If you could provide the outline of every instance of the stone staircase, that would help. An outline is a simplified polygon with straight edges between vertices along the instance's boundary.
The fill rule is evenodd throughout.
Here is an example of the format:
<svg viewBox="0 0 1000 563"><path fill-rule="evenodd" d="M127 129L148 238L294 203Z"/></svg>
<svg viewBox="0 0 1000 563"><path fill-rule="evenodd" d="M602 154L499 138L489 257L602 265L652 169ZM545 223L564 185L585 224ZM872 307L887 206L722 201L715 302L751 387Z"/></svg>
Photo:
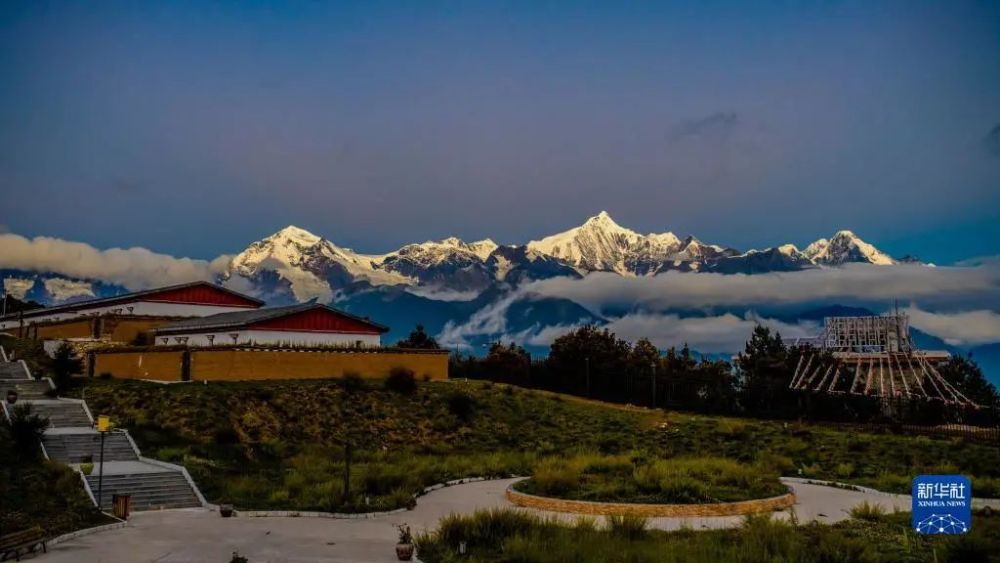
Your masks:
<svg viewBox="0 0 1000 563"><path fill-rule="evenodd" d="M89 428L94 424L83 402L64 399L26 400L25 402L30 404L32 413L49 419L49 428Z"/></svg>
<svg viewBox="0 0 1000 563"><path fill-rule="evenodd" d="M95 431L83 432L73 428L74 433L47 432L44 438L45 451L49 458L73 464L87 462L98 462L101 458L101 434ZM105 462L120 461L138 461L139 457L125 433L120 431L114 431L105 436L103 451Z"/></svg>
<svg viewBox="0 0 1000 563"><path fill-rule="evenodd" d="M126 430L115 430L105 435L103 465L101 461L101 436L94 428L93 418L84 401L50 397L45 393L53 388L51 380L34 380L23 362L3 361L10 358L0 349L0 397L4 415L9 418L13 410L4 401L7 389L15 389L18 393L17 404L29 404L33 413L49 419L49 426L43 437L43 450L47 458L74 466L79 470L79 464L89 461L95 464L90 475L81 475L85 485L96 505L100 496L101 509L111 510L113 494L128 494L132 496L132 510L144 510L203 507L206 503L192 480L183 467L142 457Z"/></svg>
<svg viewBox="0 0 1000 563"><path fill-rule="evenodd" d="M172 471L162 468L158 471L140 471L132 473L108 474L107 469L103 477L103 483L99 483L98 470L96 466L94 471L86 478L91 491L96 497L101 486L102 509L109 510L112 504L112 494L130 494L132 510L157 510L162 509L200 507L202 503L183 474L177 471ZM142 470L138 462L133 462L137 466L132 470Z"/></svg>
<svg viewBox="0 0 1000 563"><path fill-rule="evenodd" d="M24 363L20 361L14 361L10 362L0 362L0 379L7 380L25 380L27 381L32 379L29 371Z"/></svg>
<svg viewBox="0 0 1000 563"><path fill-rule="evenodd" d="M6 397L6 393L10 390L15 390L18 394L18 401L33 401L50 399L47 393L52 389L46 381L26 379L27 380L11 379L0 379L0 396Z"/></svg>

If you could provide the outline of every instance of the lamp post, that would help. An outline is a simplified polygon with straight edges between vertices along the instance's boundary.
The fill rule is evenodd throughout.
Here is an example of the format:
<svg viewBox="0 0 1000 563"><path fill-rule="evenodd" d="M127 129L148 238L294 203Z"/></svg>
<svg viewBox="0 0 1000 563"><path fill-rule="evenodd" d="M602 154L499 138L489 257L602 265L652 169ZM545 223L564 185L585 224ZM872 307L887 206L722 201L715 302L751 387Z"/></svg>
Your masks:
<svg viewBox="0 0 1000 563"><path fill-rule="evenodd" d="M99 414L97 422L97 429L100 435L100 461L98 485L97 505L99 510L102 508L103 479L104 451L105 436L110 430L110 420L108 416Z"/></svg>

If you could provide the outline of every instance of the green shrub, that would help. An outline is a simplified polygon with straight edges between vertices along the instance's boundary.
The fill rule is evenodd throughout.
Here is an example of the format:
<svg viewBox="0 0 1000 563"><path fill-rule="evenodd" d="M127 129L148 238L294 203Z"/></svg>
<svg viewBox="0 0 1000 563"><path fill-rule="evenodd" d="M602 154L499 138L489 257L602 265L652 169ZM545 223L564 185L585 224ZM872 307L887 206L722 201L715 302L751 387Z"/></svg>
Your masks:
<svg viewBox="0 0 1000 563"><path fill-rule="evenodd" d="M877 521L881 519L885 516L885 511L883 507L875 503L869 503L868 501L864 501L850 509L850 513L851 517L859 520L870 521Z"/></svg>
<svg viewBox="0 0 1000 563"><path fill-rule="evenodd" d="M631 541L634 541L645 537L647 533L648 519L644 517L630 514L623 515L610 515L606 517L607 525L611 535L617 537Z"/></svg>
<svg viewBox="0 0 1000 563"><path fill-rule="evenodd" d="M582 473L582 468L579 464L556 458L549 458L542 460L535 468L531 480L536 487L538 492L543 495L559 495L567 492L579 486L581 481Z"/></svg>
<svg viewBox="0 0 1000 563"><path fill-rule="evenodd" d="M346 393L355 393L364 390L366 387L366 382L360 374L356 372L351 371L349 372L345 372L341 380L341 383Z"/></svg>
<svg viewBox="0 0 1000 563"><path fill-rule="evenodd" d="M10 422L10 432L13 444L13 452L16 457L22 460L33 460L41 457L40 442L49 423L48 419L32 413L32 407L30 403L21 403L14 406Z"/></svg>
<svg viewBox="0 0 1000 563"><path fill-rule="evenodd" d="M499 545L512 536L523 534L533 528L543 524L543 520L536 515L510 508L496 508L475 511L470 517L454 514L445 517L440 521L436 535L437 540L454 548L464 541L471 548Z"/></svg>
<svg viewBox="0 0 1000 563"><path fill-rule="evenodd" d="M397 367L391 369L389 374L384 383L386 389L404 395L411 395L415 393L417 389L417 383L413 371L405 368Z"/></svg>
<svg viewBox="0 0 1000 563"><path fill-rule="evenodd" d="M470 420L475 410L475 400L469 393L462 391L456 391L448 396L447 405L449 412L460 420L466 422Z"/></svg>

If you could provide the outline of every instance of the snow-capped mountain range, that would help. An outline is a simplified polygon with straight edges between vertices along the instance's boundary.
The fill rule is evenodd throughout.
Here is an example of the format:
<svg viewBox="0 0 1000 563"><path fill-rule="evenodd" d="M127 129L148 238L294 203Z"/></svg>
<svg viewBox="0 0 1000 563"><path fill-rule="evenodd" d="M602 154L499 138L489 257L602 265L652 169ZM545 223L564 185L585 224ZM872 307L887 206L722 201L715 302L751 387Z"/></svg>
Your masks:
<svg viewBox="0 0 1000 563"><path fill-rule="evenodd" d="M748 274L832 267L848 263L890 265L898 262L848 230L839 231L829 239L818 239L801 251L793 244L743 251L703 242L692 236L681 238L670 232L642 234L617 224L607 212L601 212L574 228L521 245L501 245L489 239L469 243L455 237L406 245L393 252L377 255L359 253L303 229L291 225L249 246L234 257L217 281L256 294L275 302L336 301L347 295L376 287L400 287L419 295L440 300L469 300L489 288L511 288L529 281L563 276L582 277L594 272L608 272L631 277L653 276L667 271ZM51 303L121 292L121 288L95 280L70 279L51 273L0 270L7 290L14 295Z"/></svg>
<svg viewBox="0 0 1000 563"><path fill-rule="evenodd" d="M252 245L235 257L222 279L225 283L241 277L263 295L286 295L296 301L333 301L339 292L375 286L405 286L440 296L471 296L496 285L516 286L524 282L560 276L581 277L593 272L610 272L625 276L651 276L668 271L749 274L837 266L847 263L894 264L894 260L850 231L839 231L830 239L819 239L801 251L792 244L745 252L701 241L691 235L682 239L671 232L640 234L618 224L604 211L572 229L521 245L500 245L489 239L469 243L454 237L408 245L384 255L360 254L292 225Z"/></svg>

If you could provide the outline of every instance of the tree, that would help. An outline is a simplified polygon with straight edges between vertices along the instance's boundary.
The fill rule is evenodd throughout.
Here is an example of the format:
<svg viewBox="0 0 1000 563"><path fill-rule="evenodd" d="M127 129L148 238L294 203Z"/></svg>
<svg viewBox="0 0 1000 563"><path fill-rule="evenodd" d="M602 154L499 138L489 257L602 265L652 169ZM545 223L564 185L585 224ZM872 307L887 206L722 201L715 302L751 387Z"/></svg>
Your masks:
<svg viewBox="0 0 1000 563"><path fill-rule="evenodd" d="M600 329L594 325L585 325L558 338L552 343L547 363L553 374L564 388L577 391L586 390L590 382L594 388L607 390L615 387L611 380L622 375L628 369L631 352L631 345L605 328ZM604 391L598 391L599 397Z"/></svg>
<svg viewBox="0 0 1000 563"><path fill-rule="evenodd" d="M21 300L15 297L5 293L3 299L2 310L7 314L15 313L23 311L29 311L35 309L43 308L45 306L33 300Z"/></svg>
<svg viewBox="0 0 1000 563"><path fill-rule="evenodd" d="M69 344L64 342L56 349L52 362L53 380L59 390L64 391L68 384L72 375L82 373L83 362L77 357L74 349Z"/></svg>
<svg viewBox="0 0 1000 563"><path fill-rule="evenodd" d="M788 407L788 386L794 374L795 365L791 358L797 359L797 354L790 355L778 332L773 333L767 326L757 325L743 352L739 354L736 363L744 390L748 391L746 406L753 410L772 410L778 407Z"/></svg>
<svg viewBox="0 0 1000 563"><path fill-rule="evenodd" d="M938 368L942 377L957 388L966 397L980 406L991 408L1000 407L1000 396L995 386L986 379L981 369L971 356L966 357L955 355L950 358L948 362Z"/></svg>
<svg viewBox="0 0 1000 563"><path fill-rule="evenodd" d="M439 345L435 339L426 333L423 325L418 324L408 337L397 342L396 346L400 348L421 349L440 349Z"/></svg>
<svg viewBox="0 0 1000 563"><path fill-rule="evenodd" d="M10 422L10 432L13 444L15 456L22 461L36 460L41 454L39 445L49 423L48 419L32 413L30 402L14 406Z"/></svg>
<svg viewBox="0 0 1000 563"><path fill-rule="evenodd" d="M491 345L489 352L484 360L486 376L489 380L511 383L527 383L531 362L530 354L522 347L512 342L506 346L498 341Z"/></svg>
<svg viewBox="0 0 1000 563"><path fill-rule="evenodd" d="M660 353L658 348L647 338L643 337L636 341L630 352L630 358L631 369L641 372L649 370L651 365L660 363ZM657 365L658 370L661 366Z"/></svg>

